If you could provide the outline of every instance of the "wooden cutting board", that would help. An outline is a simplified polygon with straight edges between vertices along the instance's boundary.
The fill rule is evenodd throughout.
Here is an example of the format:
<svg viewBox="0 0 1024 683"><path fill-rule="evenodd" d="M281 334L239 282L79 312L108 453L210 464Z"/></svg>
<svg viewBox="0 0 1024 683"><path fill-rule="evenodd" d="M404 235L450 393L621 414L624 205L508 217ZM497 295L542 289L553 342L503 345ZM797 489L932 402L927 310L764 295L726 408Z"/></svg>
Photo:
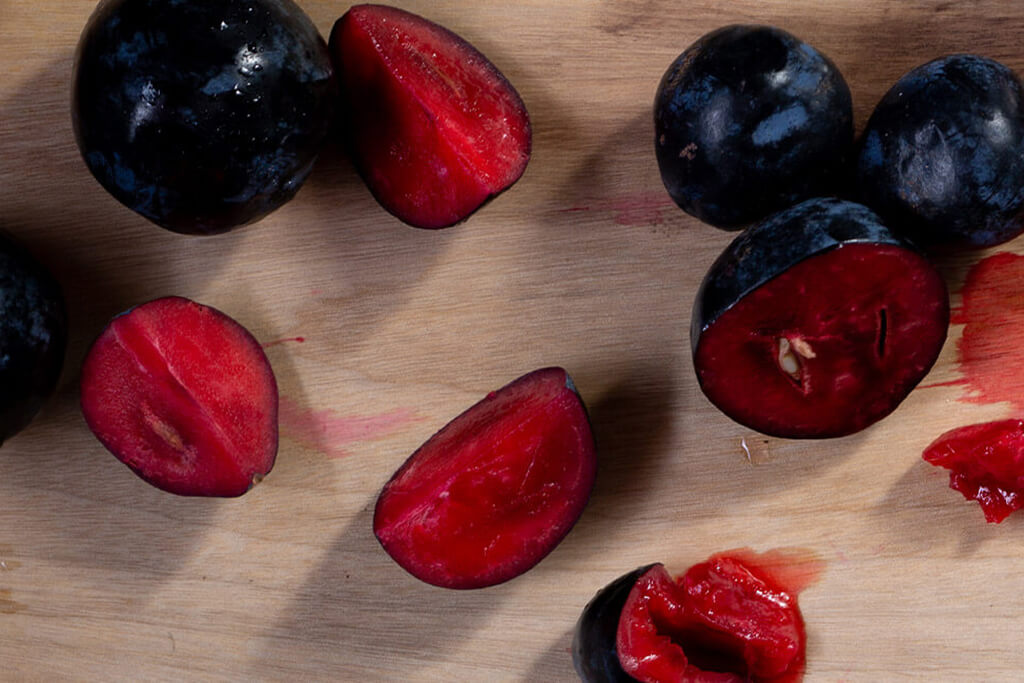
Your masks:
<svg viewBox="0 0 1024 683"><path fill-rule="evenodd" d="M929 378L891 417L858 435L833 441L799 442L761 437L721 416L698 391L689 354L689 311L704 270L733 236L698 223L675 209L662 188L653 155L651 101L664 68L699 35L725 24L756 21L785 27L831 55L851 85L859 128L880 96L907 69L948 52L980 52L1024 72L1024 4L1011 0L947 2L867 0L634 0L414 1L395 3L452 28L487 54L515 84L529 107L535 129L534 156L522 181L463 225L437 233L406 228L379 208L341 155L329 151L295 200L259 224L213 239L173 235L145 222L105 194L80 162L69 124L69 79L77 37L94 5L90 0L0 0L0 221L51 266L67 292L73 336L61 390L34 423L0 450L0 680L322 680L571 681L570 631L583 605L605 583L638 565L660 560L675 572L726 548L802 548L822 560L824 572L800 597L809 635L807 681L1022 680L1019 618L1024 612L1024 516L986 526L980 510L947 488L945 474L921 462L921 449L947 428L1015 414L1009 403L970 402L956 348L964 326L957 325ZM369 523L377 492L396 467L437 428L491 390L532 369L556 363L570 370L591 410L601 448L600 481L582 520L561 545L535 569L505 585L455 593L422 584L403 572L378 548ZM282 442L276 467L263 483L239 500L193 500L164 494L137 479L94 440L77 410L77 374L87 345L112 315L136 303L171 293L192 298L230 313L265 343L280 385ZM951 258L942 264L959 307L961 284L972 265L998 251L1024 252L1021 241ZM307 0L301 3L325 35L349 4ZM1024 293L1024 280L1002 283Z"/></svg>

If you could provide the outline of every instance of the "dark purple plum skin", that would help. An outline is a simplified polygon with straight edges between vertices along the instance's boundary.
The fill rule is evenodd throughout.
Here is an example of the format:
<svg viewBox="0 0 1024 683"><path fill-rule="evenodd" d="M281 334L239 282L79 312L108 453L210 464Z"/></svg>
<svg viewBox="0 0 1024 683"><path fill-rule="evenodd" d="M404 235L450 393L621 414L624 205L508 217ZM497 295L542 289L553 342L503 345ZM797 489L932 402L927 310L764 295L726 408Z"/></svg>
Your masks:
<svg viewBox="0 0 1024 683"><path fill-rule="evenodd" d="M974 55L962 54L939 58L907 72L878 103L860 140L856 170L859 198L890 224L923 246L986 247L1005 242L1024 232L1024 114L1021 81L1009 68L993 60Z"/></svg>
<svg viewBox="0 0 1024 683"><path fill-rule="evenodd" d="M662 180L670 196L685 212L722 229L739 229L802 200L839 191L853 144L852 98L846 82L832 61L813 47L781 29L767 26L734 25L721 28L702 37L674 61L660 81L654 104L655 149Z"/></svg>
<svg viewBox="0 0 1024 683"><path fill-rule="evenodd" d="M916 249L909 241L896 235L868 208L856 203L835 198L814 198L775 214L737 236L712 264L698 290L691 318L691 351L695 354L701 334L725 312L748 294L801 261L846 244L858 243L894 245L909 249Z"/></svg>
<svg viewBox="0 0 1024 683"><path fill-rule="evenodd" d="M68 323L65 302L60 286L49 271L9 236L0 232L0 444L26 427L55 389L64 364L68 337Z"/></svg>
<svg viewBox="0 0 1024 683"><path fill-rule="evenodd" d="M655 565L651 564L640 567L618 578L600 590L586 605L576 624L572 646L573 662L578 675L586 683L628 683L636 681L622 669L618 659L616 644L618 625L623 608L631 590L641 576Z"/></svg>
<svg viewBox="0 0 1024 683"><path fill-rule="evenodd" d="M75 135L84 161L101 185L122 203L167 230L190 234L216 234L257 221L290 200L308 176L327 134L334 109L335 90L332 67L323 38L309 18L290 0L103 0L90 17L79 42L73 77L72 113Z"/></svg>

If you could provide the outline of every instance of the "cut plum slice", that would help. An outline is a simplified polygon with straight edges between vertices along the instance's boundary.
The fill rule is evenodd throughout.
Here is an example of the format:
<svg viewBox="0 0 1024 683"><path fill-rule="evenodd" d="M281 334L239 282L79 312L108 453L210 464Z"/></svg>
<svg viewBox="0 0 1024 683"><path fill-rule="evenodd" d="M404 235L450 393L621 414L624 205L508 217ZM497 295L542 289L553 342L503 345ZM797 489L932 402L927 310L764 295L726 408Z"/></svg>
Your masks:
<svg viewBox="0 0 1024 683"><path fill-rule="evenodd" d="M492 393L446 425L414 453L384 486L376 505L372 529L387 553L410 574L430 584L457 589L480 588L504 582L532 568L562 540L583 512L595 481L596 461L594 442L584 405L565 369L548 367L526 375Z"/></svg>
<svg viewBox="0 0 1024 683"><path fill-rule="evenodd" d="M419 228L443 228L462 221L490 199L514 184L525 170L531 151L531 127L526 107L516 90L488 59L458 35L419 16L396 8L374 5L355 5L336 22L328 42L347 109L345 127L355 163L377 201L400 220Z"/></svg>
<svg viewBox="0 0 1024 683"><path fill-rule="evenodd" d="M738 237L712 266L697 296L691 331L695 368L703 392L718 408L738 422L763 433L790 438L820 438L840 436L859 431L892 412L932 367L945 341L949 319L948 295L941 276L924 256L900 238L893 236L866 207L833 199L811 200L770 218Z"/></svg>
<svg viewBox="0 0 1024 683"><path fill-rule="evenodd" d="M1024 506L1024 420L1009 419L961 427L944 433L924 450L923 457L925 461L950 470L950 488L962 493L966 499L979 501L987 522L999 523L1010 514Z"/></svg>
<svg viewBox="0 0 1024 683"><path fill-rule="evenodd" d="M218 310L178 297L164 297L136 307L113 319L90 348L81 372L81 406L86 422L102 444L143 479L162 490L181 495L232 497L242 495L272 469L278 448L278 393L273 371L260 345L245 328Z"/></svg>

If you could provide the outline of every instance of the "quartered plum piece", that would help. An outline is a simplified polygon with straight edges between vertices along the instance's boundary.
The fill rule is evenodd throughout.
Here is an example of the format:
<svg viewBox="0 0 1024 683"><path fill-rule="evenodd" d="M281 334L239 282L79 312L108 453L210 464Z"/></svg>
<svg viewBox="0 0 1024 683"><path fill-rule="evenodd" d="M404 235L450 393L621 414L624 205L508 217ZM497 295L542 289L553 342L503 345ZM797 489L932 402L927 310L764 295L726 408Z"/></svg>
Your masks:
<svg viewBox="0 0 1024 683"><path fill-rule="evenodd" d="M1010 419L957 428L944 433L926 448L923 454L924 461L950 470L950 488L961 492L966 499L979 501L987 522L999 523L1010 514L1024 506L1024 420Z"/></svg>
<svg viewBox="0 0 1024 683"><path fill-rule="evenodd" d="M791 438L837 437L857 432L891 413L932 367L945 341L949 319L948 293L939 272L911 244L889 231L867 207L835 199L814 199L780 213L749 229L732 242L712 265L698 292L692 319L691 340L695 368L701 389L712 403L737 422L766 434Z"/></svg>
<svg viewBox="0 0 1024 683"><path fill-rule="evenodd" d="M458 589L481 588L510 580L531 568L556 547L582 514L595 481L596 461L594 442L584 405L567 372L560 368L546 368L529 373L491 394L447 424L412 455L384 486L376 505L372 529L387 553L403 568L418 579L434 585Z"/></svg>
<svg viewBox="0 0 1024 683"><path fill-rule="evenodd" d="M345 126L355 164L377 201L397 218L414 227L441 229L466 219L489 199L515 184L526 168L531 152L531 127L526 107L516 90L488 59L458 35L422 17L395 8L376 5L354 5L334 26L328 42L347 108Z"/></svg>
<svg viewBox="0 0 1024 683"><path fill-rule="evenodd" d="M275 461L278 444L278 393L273 371L260 345L244 327L221 312L180 297L166 297L135 307L112 320L89 350L81 373L81 404L85 420L102 444L141 478L162 490L181 495L232 497L242 495L269 473Z"/></svg>
<svg viewBox="0 0 1024 683"><path fill-rule="evenodd" d="M785 571L772 571L764 557L744 550L714 555L674 580L662 564L647 565L621 577L600 591L585 609L577 624L573 654L578 674L586 683L663 682L691 681L712 683L771 682L799 681L804 671L806 638L803 620L797 602L797 594L813 577Z"/></svg>

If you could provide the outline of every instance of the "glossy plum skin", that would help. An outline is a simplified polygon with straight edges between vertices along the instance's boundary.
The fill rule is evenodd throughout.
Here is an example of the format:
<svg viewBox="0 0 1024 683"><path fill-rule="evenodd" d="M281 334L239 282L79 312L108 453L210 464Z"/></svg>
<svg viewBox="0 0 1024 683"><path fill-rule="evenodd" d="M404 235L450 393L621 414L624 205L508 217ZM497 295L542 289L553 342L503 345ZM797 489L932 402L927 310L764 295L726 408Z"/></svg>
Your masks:
<svg viewBox="0 0 1024 683"><path fill-rule="evenodd" d="M853 142L852 100L848 86L836 66L822 53L785 31L773 27L736 25L724 27L702 37L674 60L659 84L654 105L655 149L662 180L670 196L685 212L722 229L739 229L802 200L833 192L840 182Z"/></svg>
<svg viewBox="0 0 1024 683"><path fill-rule="evenodd" d="M860 143L857 162L857 183L860 200L880 214L887 223L923 246L986 247L1006 242L1024 231L1024 128L1024 109L1021 80L1006 66L981 56L961 54L939 58L916 68L903 76L881 100L868 121Z"/></svg>
<svg viewBox="0 0 1024 683"><path fill-rule="evenodd" d="M590 683L629 683L636 680L624 671L619 661L616 646L616 636L622 611L628 597L637 580L655 565L645 565L621 576L600 590L585 607L576 624L572 646L574 666L581 680Z"/></svg>
<svg viewBox="0 0 1024 683"><path fill-rule="evenodd" d="M278 391L275 376L261 345L241 324L218 310L181 297L164 297L139 305L115 317L95 340L83 363L80 382L80 405L87 425L104 447L142 479L161 490L182 496L235 497L243 495L272 470L278 450Z"/></svg>
<svg viewBox="0 0 1024 683"><path fill-rule="evenodd" d="M892 234L867 207L835 199L814 199L774 215L738 236L711 266L696 296L691 324L691 344L699 385L709 400L735 421L763 433L788 438L827 438L852 434L891 414L933 365L945 341L949 320L948 292L939 273L909 242Z"/></svg>
<svg viewBox="0 0 1024 683"><path fill-rule="evenodd" d="M259 220L291 199L309 174L330 126L336 93L327 46L311 21L292 0L206 0L202 3L160 0L103 0L92 14L79 42L73 77L72 113L75 135L84 161L101 185L123 204L170 231L191 234L216 234Z"/></svg>
<svg viewBox="0 0 1024 683"><path fill-rule="evenodd" d="M412 454L383 487L374 509L373 532L391 558L414 577L429 584L455 589L487 588L519 576L537 564L560 543L583 513L596 479L596 454L594 440L584 404L567 372L559 367L537 369L492 392L447 424Z"/></svg>
<svg viewBox="0 0 1024 683"><path fill-rule="evenodd" d="M9 236L0 232L0 444L25 428L55 389L64 364L68 337L68 322L64 298L59 284L45 268Z"/></svg>
<svg viewBox="0 0 1024 683"><path fill-rule="evenodd" d="M426 229L444 228L460 223L517 182L527 167L532 149L532 129L525 103L508 79L487 57L459 35L421 16L390 6L362 4L351 7L335 24L328 41L344 103L344 113L340 125L356 167L379 205L409 226Z"/></svg>

